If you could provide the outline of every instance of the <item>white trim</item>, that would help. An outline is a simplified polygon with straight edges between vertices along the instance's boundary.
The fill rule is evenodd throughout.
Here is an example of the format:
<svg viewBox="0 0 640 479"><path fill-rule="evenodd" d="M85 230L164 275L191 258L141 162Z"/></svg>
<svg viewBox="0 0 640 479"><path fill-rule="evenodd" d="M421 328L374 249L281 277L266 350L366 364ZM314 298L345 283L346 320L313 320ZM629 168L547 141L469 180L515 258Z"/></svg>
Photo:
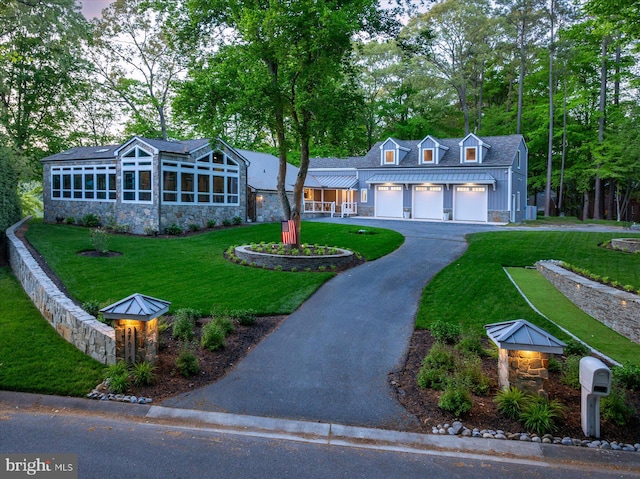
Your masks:
<svg viewBox="0 0 640 479"><path fill-rule="evenodd" d="M148 143L138 136L134 136L129 140L115 150L114 151L114 156L120 156L120 152L126 148L132 143L136 140L145 145L152 151L151 155L155 155L159 153L159 150ZM127 154L130 150L126 150ZM146 150L145 147L141 149Z"/></svg>
<svg viewBox="0 0 640 479"><path fill-rule="evenodd" d="M368 189L366 188L362 188L360 191L360 202L363 203L367 203L368 201Z"/></svg>
<svg viewBox="0 0 640 479"><path fill-rule="evenodd" d="M50 172L50 199L53 201L81 201L104 202L115 202L117 198L116 169L116 165L95 164L97 165L56 166L52 166ZM98 189L98 175L104 175L105 189ZM81 183L79 188L75 188L75 177L76 175L81 177L80 181ZM69 188L64 187L64 178L67 174L69 177ZM59 177L59 188L54 188L55 177ZM93 188L87 188L87 179L93 184ZM114 188L109 188L110 180L114 182ZM104 193L105 197L101 198L96 197L101 193ZM57 191L60 196L53 196ZM65 192L68 192L69 196L64 196Z"/></svg>

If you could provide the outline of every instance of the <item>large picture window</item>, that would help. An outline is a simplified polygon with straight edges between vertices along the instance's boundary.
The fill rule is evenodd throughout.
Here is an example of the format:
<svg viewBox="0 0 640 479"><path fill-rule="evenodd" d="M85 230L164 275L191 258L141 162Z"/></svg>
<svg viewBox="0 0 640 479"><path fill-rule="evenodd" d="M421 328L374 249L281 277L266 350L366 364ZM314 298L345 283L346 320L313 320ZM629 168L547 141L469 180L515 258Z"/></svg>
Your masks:
<svg viewBox="0 0 640 479"><path fill-rule="evenodd" d="M131 202L152 203L152 159L151 154L137 147L135 147L123 155L122 166L122 198L123 202Z"/></svg>
<svg viewBox="0 0 640 479"><path fill-rule="evenodd" d="M116 198L116 166L96 165L91 166L52 167L51 172L51 196L54 200L58 199L84 201L114 201Z"/></svg>
<svg viewBox="0 0 640 479"><path fill-rule="evenodd" d="M163 201L167 203L189 204L239 205L239 187L240 175L238 163L219 150L207 154L197 159L196 165L165 161L162 165L163 175Z"/></svg>

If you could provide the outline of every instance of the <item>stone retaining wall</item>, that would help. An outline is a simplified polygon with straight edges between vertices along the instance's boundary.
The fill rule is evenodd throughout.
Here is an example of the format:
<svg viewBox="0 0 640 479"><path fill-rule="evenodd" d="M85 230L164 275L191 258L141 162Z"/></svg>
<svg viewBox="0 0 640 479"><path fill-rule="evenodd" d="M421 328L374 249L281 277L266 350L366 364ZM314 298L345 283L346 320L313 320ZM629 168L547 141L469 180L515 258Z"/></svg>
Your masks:
<svg viewBox="0 0 640 479"><path fill-rule="evenodd" d="M565 269L550 261L541 261L536 264L536 268L560 291L582 310L612 329L640 345L640 296L630 293L590 280Z"/></svg>
<svg viewBox="0 0 640 479"><path fill-rule="evenodd" d="M16 237L15 232L29 217L10 227L6 232L8 243L9 260L12 269L27 294L46 320L51 324L62 337L86 354L105 364L114 364L116 360L115 335L114 329L102 323L79 307L56 286L38 264L21 240Z"/></svg>
<svg viewBox="0 0 640 479"><path fill-rule="evenodd" d="M272 269L281 266L283 270L290 270L295 267L297 271L302 271L308 268L315 270L321 267L326 267L329 271L332 266L340 268L350 264L354 258L354 253L345 249L336 248L340 253L335 255L313 256L289 256L273 254L254 252L249 249L249 245L241 246L235 248L235 254L240 260L244 260L249 264L255 263L255 265L260 267L265 266Z"/></svg>

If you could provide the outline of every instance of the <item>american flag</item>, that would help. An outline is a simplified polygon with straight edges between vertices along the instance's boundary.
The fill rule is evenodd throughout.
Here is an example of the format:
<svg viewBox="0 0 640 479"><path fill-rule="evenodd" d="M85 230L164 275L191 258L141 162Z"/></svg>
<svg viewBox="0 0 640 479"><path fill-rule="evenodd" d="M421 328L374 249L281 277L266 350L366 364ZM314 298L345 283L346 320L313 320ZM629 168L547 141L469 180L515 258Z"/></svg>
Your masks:
<svg viewBox="0 0 640 479"><path fill-rule="evenodd" d="M282 228L282 243L287 244L293 245L297 243L296 229L295 220L286 220L281 222Z"/></svg>

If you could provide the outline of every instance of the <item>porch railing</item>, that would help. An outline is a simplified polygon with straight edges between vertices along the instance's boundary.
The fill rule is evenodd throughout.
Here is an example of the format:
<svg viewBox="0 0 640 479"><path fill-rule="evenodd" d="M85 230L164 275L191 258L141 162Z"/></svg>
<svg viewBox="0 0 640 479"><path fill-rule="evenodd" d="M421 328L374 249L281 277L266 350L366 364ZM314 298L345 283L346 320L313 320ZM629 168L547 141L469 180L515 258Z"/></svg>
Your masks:
<svg viewBox="0 0 640 479"><path fill-rule="evenodd" d="M304 213L330 213L331 217L335 215L336 207L335 202L309 201L304 201Z"/></svg>
<svg viewBox="0 0 640 479"><path fill-rule="evenodd" d="M357 215L357 202L343 202L341 206L341 217L352 215Z"/></svg>

